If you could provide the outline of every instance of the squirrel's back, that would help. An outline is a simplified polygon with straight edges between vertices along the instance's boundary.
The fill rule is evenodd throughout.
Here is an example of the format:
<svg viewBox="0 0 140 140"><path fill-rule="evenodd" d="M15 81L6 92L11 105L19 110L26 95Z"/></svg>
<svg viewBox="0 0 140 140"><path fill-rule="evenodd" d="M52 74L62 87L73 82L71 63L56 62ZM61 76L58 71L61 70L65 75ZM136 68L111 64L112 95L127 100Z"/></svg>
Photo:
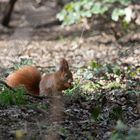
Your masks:
<svg viewBox="0 0 140 140"><path fill-rule="evenodd" d="M41 79L41 75L39 71L37 70L38 69L32 66L25 66L23 67L11 74L6 78L6 83L10 86L14 88L14 87L23 86L21 85L25 86L25 87L30 93L35 95L39 95L39 84Z"/></svg>

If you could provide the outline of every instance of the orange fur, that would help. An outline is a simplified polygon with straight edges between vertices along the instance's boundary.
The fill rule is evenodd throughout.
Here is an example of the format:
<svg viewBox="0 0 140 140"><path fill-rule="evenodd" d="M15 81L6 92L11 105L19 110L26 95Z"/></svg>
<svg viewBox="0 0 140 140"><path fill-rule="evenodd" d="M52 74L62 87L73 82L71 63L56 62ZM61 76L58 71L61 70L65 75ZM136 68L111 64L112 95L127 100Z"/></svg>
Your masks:
<svg viewBox="0 0 140 140"><path fill-rule="evenodd" d="M30 66L25 66L11 74L6 78L6 83L10 86L14 88L20 86L25 86L25 87L30 93L35 95L39 95L39 84L41 79L41 75L39 71L38 72L37 68Z"/></svg>

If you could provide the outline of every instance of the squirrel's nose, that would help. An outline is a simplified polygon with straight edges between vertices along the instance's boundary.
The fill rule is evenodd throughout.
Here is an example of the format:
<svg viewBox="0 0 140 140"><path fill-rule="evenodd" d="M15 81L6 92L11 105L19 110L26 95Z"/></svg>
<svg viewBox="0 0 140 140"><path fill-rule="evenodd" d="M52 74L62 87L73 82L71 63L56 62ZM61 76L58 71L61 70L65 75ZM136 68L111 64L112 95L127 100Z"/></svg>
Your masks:
<svg viewBox="0 0 140 140"><path fill-rule="evenodd" d="M71 79L70 79L63 85L67 88L73 88L73 82L72 84L73 80Z"/></svg>
<svg viewBox="0 0 140 140"><path fill-rule="evenodd" d="M69 88L73 88L73 79L69 79L68 81L69 85Z"/></svg>
<svg viewBox="0 0 140 140"><path fill-rule="evenodd" d="M73 80L74 79L70 79L69 78L68 83L72 84Z"/></svg>

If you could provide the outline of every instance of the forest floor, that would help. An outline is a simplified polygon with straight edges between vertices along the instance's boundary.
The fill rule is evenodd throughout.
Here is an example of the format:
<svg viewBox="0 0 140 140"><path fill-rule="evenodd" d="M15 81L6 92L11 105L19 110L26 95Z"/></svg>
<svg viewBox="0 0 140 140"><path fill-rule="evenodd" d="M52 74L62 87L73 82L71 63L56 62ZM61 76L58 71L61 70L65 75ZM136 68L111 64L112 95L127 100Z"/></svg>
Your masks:
<svg viewBox="0 0 140 140"><path fill-rule="evenodd" d="M131 30L129 34L118 30L117 31L119 35L118 39L111 29L109 24L100 20L95 21L89 30L84 29L83 25L74 25L70 27L63 28L59 25L39 26L34 26L30 23L34 20L38 20L33 16L28 24L18 7L11 23L13 27L9 29L0 26L0 64L1 62L0 71L1 78L5 78L15 67L25 64L29 64L36 65L42 73L54 72L56 64L58 64L60 58L65 57L68 61L71 69L73 73L75 84L74 88L65 92L62 100L63 106L63 113L58 132L53 131L60 136L60 139L69 140L107 140L110 138L120 137L123 139L126 137L135 136L139 140L140 138L139 132L140 124L140 101L139 97L140 91L140 34L139 30L135 31ZM28 140L47 139L53 124L50 123L50 117L51 117L49 108L51 101L47 98L39 99L28 96L26 96L27 101L26 104L20 105L8 105L6 106L0 105L0 140L8 140L21 139ZM125 123L128 127L122 124Z"/></svg>

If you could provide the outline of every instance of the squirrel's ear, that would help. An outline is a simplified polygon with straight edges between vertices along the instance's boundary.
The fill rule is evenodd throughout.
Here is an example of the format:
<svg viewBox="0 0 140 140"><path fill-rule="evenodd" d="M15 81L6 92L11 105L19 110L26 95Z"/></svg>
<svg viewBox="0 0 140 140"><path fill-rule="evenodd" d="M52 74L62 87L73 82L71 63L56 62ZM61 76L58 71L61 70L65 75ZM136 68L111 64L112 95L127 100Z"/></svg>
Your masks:
<svg viewBox="0 0 140 140"><path fill-rule="evenodd" d="M60 65L59 70L61 71L65 71L69 70L69 66L67 61L63 58L60 60Z"/></svg>

